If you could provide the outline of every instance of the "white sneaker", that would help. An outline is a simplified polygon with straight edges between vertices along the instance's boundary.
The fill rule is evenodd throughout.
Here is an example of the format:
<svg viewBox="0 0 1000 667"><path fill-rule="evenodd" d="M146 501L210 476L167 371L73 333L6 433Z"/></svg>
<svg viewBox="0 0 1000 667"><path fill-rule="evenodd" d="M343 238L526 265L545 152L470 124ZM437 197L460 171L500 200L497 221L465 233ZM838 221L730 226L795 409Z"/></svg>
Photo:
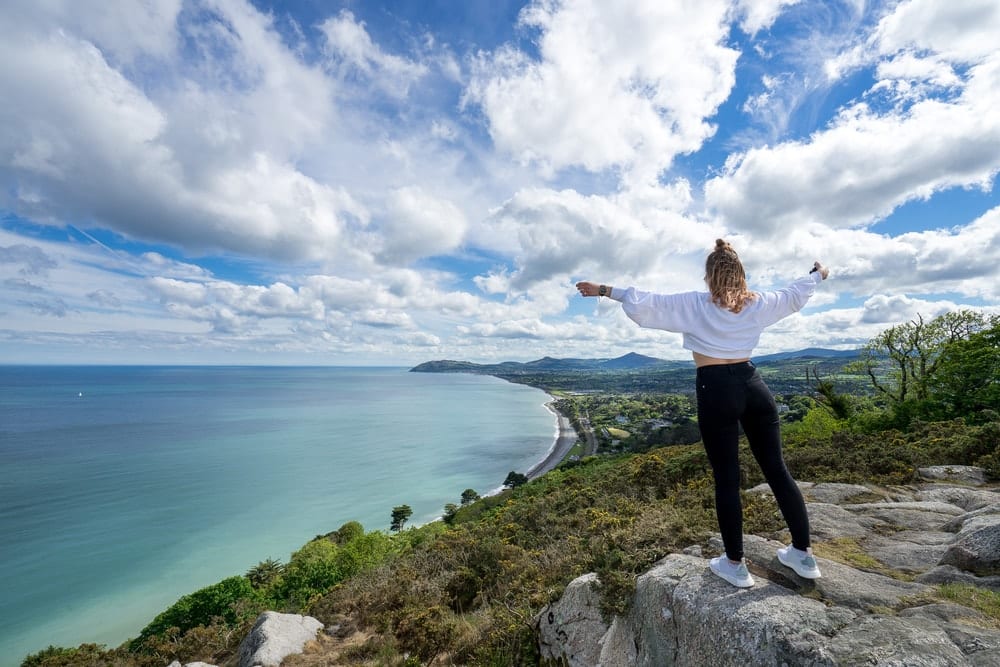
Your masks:
<svg viewBox="0 0 1000 667"><path fill-rule="evenodd" d="M734 586L742 588L753 587L754 581L747 568L746 564L742 561L735 565L724 555L710 559L710 567L711 571Z"/></svg>
<svg viewBox="0 0 1000 667"><path fill-rule="evenodd" d="M791 568L801 577L807 579L816 579L822 577L816 561L812 554L806 551L802 551L792 546L789 546L777 549L777 556L779 561L784 565Z"/></svg>

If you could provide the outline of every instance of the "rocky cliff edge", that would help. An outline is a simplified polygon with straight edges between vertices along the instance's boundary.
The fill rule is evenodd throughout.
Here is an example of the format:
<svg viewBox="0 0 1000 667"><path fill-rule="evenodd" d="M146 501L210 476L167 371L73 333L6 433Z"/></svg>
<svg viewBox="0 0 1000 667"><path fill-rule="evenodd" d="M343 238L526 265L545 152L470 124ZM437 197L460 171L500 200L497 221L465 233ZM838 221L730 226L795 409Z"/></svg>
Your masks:
<svg viewBox="0 0 1000 667"><path fill-rule="evenodd" d="M814 581L802 579L778 562L774 551L784 543L751 534L745 537L746 556L757 585L739 590L711 574L703 551L721 552L719 538L666 557L638 579L630 613L605 623L598 609L597 575L583 575L569 585L560 600L544 609L535 619L543 658L578 667L704 667L871 665L917 667L970 665L1000 667L1000 628L995 618L944 598L940 584L969 584L977 590L1000 592L1000 490L985 483L981 470L957 466L920 469L921 482L910 486L886 488L843 484L800 484L807 501L815 547L823 577ZM765 485L750 492L770 493Z"/></svg>

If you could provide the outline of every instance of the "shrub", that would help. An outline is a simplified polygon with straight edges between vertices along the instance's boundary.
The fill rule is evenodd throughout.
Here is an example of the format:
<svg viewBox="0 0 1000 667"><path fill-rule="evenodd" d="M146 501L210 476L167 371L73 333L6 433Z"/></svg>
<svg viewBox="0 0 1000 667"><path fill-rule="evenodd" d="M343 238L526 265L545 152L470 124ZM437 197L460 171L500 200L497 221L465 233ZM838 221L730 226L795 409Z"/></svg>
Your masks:
<svg viewBox="0 0 1000 667"><path fill-rule="evenodd" d="M182 632L175 628L171 628L164 634L150 638L145 647L150 654L161 660L149 663L153 667L162 667L165 660L174 660L184 663L195 661L205 661L215 664L222 663L220 659L234 654L243 638L249 633L257 614L248 617L244 616L241 621L235 624L224 622L221 618L208 625L200 625ZM120 667L126 663L111 662L114 667Z"/></svg>
<svg viewBox="0 0 1000 667"><path fill-rule="evenodd" d="M381 532L374 531L359 535L342 546L335 556L341 578L347 578L363 570L375 567L383 562L394 551L396 543L392 538Z"/></svg>
<svg viewBox="0 0 1000 667"><path fill-rule="evenodd" d="M156 637L165 635L170 629L176 629L175 634L180 635L197 626L210 626L217 617L229 625L236 625L248 618L255 618L263 608L262 599L246 577L234 576L183 597L159 615L141 631L139 637L131 642L130 648L135 651L148 650L149 641Z"/></svg>
<svg viewBox="0 0 1000 667"><path fill-rule="evenodd" d="M366 569L374 568L386 560L401 545L408 545L407 539L402 535L391 537L379 531L359 534L346 543L339 545L326 538L316 538L293 554L281 577L268 592L278 605L294 610L301 610L314 599L342 581ZM406 533L420 532L411 530Z"/></svg>
<svg viewBox="0 0 1000 667"><path fill-rule="evenodd" d="M339 544L346 544L364 535L364 529L361 523L355 521L351 521L344 524L334 533L335 537L335 541Z"/></svg>
<svg viewBox="0 0 1000 667"><path fill-rule="evenodd" d="M338 557L340 548L330 540L321 538L311 541L293 554L275 591L278 597L287 601L293 606L302 606L315 596L324 592L344 578L341 559Z"/></svg>
<svg viewBox="0 0 1000 667"><path fill-rule="evenodd" d="M67 667L86 664L106 664L101 662L94 662L105 657L106 651L104 646L95 644L83 644L76 648L69 648L50 646L43 650L25 657L20 667Z"/></svg>
<svg viewBox="0 0 1000 667"><path fill-rule="evenodd" d="M401 647L416 654L422 661L431 662L439 654L446 650L458 633L455 616L443 607L436 606L405 608L401 611L395 633Z"/></svg>
<svg viewBox="0 0 1000 667"><path fill-rule="evenodd" d="M285 566L280 561L270 558L260 562L257 565L249 569L245 575L255 589L260 589L269 585L284 572Z"/></svg>

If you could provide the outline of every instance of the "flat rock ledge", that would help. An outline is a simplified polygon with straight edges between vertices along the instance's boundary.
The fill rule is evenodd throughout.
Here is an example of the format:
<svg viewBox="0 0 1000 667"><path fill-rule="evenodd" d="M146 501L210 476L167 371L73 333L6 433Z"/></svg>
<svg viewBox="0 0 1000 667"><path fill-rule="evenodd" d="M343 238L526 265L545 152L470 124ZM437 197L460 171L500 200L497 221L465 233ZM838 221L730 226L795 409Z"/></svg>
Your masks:
<svg viewBox="0 0 1000 667"><path fill-rule="evenodd" d="M571 582L560 600L546 607L534 620L542 658L575 667L712 667L873 665L903 667L1000 666L1000 628L976 610L935 597L938 583L963 583L1000 592L1000 492L977 481L976 471L963 470L961 480L887 488L854 485L800 483L814 527L822 527L815 548L840 560L817 558L824 577L813 581L803 580L777 561L775 552L784 542L753 535L745 536L745 552L757 584L750 589L737 589L712 574L701 551L721 551L719 538L665 557L638 579L629 614L604 621L599 611L596 573L586 574ZM750 491L769 493L766 485Z"/></svg>
<svg viewBox="0 0 1000 667"><path fill-rule="evenodd" d="M928 480L941 480L974 485L981 485L985 483L985 474L983 469L975 466L933 466L917 469L917 473L920 478Z"/></svg>

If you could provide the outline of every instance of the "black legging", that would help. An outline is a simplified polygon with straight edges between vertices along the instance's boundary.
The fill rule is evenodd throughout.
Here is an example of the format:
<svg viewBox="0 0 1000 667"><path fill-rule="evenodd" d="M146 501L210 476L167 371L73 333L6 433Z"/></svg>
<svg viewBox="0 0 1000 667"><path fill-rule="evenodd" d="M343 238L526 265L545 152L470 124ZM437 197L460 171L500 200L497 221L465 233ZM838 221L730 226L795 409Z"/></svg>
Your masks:
<svg viewBox="0 0 1000 667"><path fill-rule="evenodd" d="M751 361L733 364L704 366L697 369L697 394L699 427L706 452L713 470L717 516L727 556L735 562L743 558L742 511L740 492L740 469L738 453L739 425L743 427L751 449L772 491L791 534L793 547L804 550L810 546L808 517L801 493L788 471L783 460L777 407L769 389Z"/></svg>

